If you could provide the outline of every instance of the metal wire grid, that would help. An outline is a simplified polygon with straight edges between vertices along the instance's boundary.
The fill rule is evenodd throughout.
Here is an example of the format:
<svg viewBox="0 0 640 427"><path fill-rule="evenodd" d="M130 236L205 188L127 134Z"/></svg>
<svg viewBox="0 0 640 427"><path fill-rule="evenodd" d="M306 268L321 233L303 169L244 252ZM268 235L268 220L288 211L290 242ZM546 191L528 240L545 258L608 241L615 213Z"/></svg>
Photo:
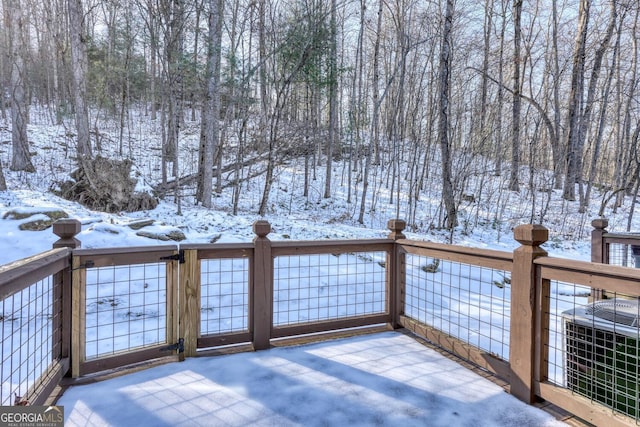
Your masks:
<svg viewBox="0 0 640 427"><path fill-rule="evenodd" d="M0 344L0 353L2 360L0 371L1 378L0 405L4 406L11 405L21 400L28 400L27 391L40 382L47 380L44 376L59 353L59 343L53 343L53 332L54 316L59 319L60 313L54 313L54 306L60 307L59 301L54 301L52 276L49 276L14 294L0 302L0 322L2 326L2 334Z"/></svg>
<svg viewBox="0 0 640 427"><path fill-rule="evenodd" d="M640 245L635 245L619 243L609 243L608 264L629 267L640 267ZM638 258L638 263L636 263L636 258L633 251L637 252ZM635 246L637 249L633 250Z"/></svg>
<svg viewBox="0 0 640 427"><path fill-rule="evenodd" d="M573 392L640 421L640 388L638 379L640 350L640 327L637 322L633 325L625 325L618 323L604 321L596 316L587 314L592 305L588 303L589 288L582 286L560 282L552 281L549 305L548 352L548 381L556 385L567 388ZM628 298L618 294L607 292L609 298ZM640 309L636 316L640 318Z"/></svg>
<svg viewBox="0 0 640 427"><path fill-rule="evenodd" d="M381 314L386 312L386 252L359 252L353 253L318 254L286 256L279 256L274 259L274 304L273 311L274 326L282 326L345 318L364 315Z"/></svg>
<svg viewBox="0 0 640 427"><path fill-rule="evenodd" d="M406 276L404 309L406 316L453 336L466 343L493 354L508 361L509 357L510 287L510 272L437 259L420 255L406 254Z"/></svg>
<svg viewBox="0 0 640 427"><path fill-rule="evenodd" d="M166 263L148 263L144 264L88 268L86 284L86 317L85 356L88 360L164 343L167 341L167 298Z"/></svg>
<svg viewBox="0 0 640 427"><path fill-rule="evenodd" d="M240 258L236 259L215 259L201 260L201 305L200 336L242 331L248 331L249 293L249 262L247 258Z"/></svg>

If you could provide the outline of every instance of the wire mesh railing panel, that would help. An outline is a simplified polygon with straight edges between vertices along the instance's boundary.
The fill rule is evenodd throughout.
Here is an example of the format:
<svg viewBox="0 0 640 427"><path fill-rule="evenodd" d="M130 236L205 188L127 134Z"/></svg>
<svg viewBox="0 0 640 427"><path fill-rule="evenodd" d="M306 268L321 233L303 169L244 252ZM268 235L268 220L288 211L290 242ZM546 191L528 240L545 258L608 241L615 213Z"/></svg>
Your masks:
<svg viewBox="0 0 640 427"><path fill-rule="evenodd" d="M85 358L88 360L167 343L167 284L165 263L145 263L147 264L126 265L92 268L87 268L86 274L85 345Z"/></svg>
<svg viewBox="0 0 640 427"><path fill-rule="evenodd" d="M608 264L629 267L640 268L640 242L637 244L613 243L608 243Z"/></svg>
<svg viewBox="0 0 640 427"><path fill-rule="evenodd" d="M347 318L352 317L386 313L386 267L387 252L367 252L279 256L274 258L274 293L273 326L282 326Z"/></svg>
<svg viewBox="0 0 640 427"><path fill-rule="evenodd" d="M638 377L639 371L640 343L640 307L638 298L607 291L608 299L588 303L589 288L568 283L552 281L548 313L549 319L547 361L549 382L568 389L575 393L640 421L640 390Z"/></svg>
<svg viewBox="0 0 640 427"><path fill-rule="evenodd" d="M49 276L0 301L0 322L2 326L2 334L0 338L1 374L0 405L5 406L29 399L27 392L39 383L46 381L46 374L54 361L58 359L60 352L59 343L53 341L54 325L61 315L54 307L60 307L59 301L54 301L53 282L53 277Z"/></svg>
<svg viewBox="0 0 640 427"><path fill-rule="evenodd" d="M455 337L463 342L495 355L504 360L509 359L510 286L510 272L433 258L421 255L406 254L406 277L404 310L406 316Z"/></svg>
<svg viewBox="0 0 640 427"><path fill-rule="evenodd" d="M201 336L243 331L248 331L249 295L249 261L246 257L236 259L201 259L201 298L200 331Z"/></svg>

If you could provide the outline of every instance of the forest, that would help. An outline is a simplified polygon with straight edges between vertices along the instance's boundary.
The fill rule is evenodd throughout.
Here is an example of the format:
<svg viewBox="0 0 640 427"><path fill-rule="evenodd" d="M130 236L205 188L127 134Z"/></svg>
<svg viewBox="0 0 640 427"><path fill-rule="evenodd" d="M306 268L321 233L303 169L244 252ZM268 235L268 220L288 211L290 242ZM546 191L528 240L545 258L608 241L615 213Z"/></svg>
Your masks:
<svg viewBox="0 0 640 427"><path fill-rule="evenodd" d="M640 116L638 71L640 4L635 0L31 0L2 0L3 23L0 32L1 120L11 130L11 141L3 142L8 157L0 167L0 189L6 190L5 170L38 173L28 126L35 122L64 128L62 143L75 167L72 183L58 190L96 208L123 209L104 198L113 195L95 182L106 158L112 179L125 180L131 164L148 171L155 197L172 197L178 202L213 207L213 200L229 187L224 203L237 215L243 192L251 185L261 186L254 214L265 215L272 207L274 183L285 169L294 167L301 177L300 196L330 199L339 189L351 207L351 220L361 223L383 193L413 230L432 227L451 230L461 224L461 207L482 202L495 208L494 221L500 221L499 203L485 183L498 179L500 192L528 193L527 221L542 223L548 218L552 193L575 205L578 214L607 204L614 210L627 199L634 205L640 184ZM437 196L439 206L425 223L418 200ZM137 164L145 150L158 150L158 167ZM88 186L77 189L83 176Z"/></svg>

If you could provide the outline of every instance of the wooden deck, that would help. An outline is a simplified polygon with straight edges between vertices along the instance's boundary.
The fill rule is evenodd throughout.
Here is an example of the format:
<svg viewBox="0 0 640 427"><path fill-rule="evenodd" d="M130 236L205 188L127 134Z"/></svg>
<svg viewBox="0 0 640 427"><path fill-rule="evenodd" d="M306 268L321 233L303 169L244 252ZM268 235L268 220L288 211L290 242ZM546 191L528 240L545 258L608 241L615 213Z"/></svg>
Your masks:
<svg viewBox="0 0 640 427"><path fill-rule="evenodd" d="M63 381L47 404L53 405L66 389L72 386L90 384L138 372L153 367L178 361L178 356L170 356L159 359L132 365L74 379L68 378ZM391 330L388 326L381 325L372 327L348 330L283 339L272 342L272 347L281 347L302 345L336 339L375 333ZM508 382L492 373L478 367L418 336L406 329L398 329L394 331L413 338L417 342L465 368L503 388L509 394L510 387ZM552 404L543 401L535 404L534 406L550 414L556 419L574 427L593 427L593 425L571 414ZM202 357L243 353L249 351L253 351L253 347L248 344L210 350L201 354Z"/></svg>
<svg viewBox="0 0 640 427"><path fill-rule="evenodd" d="M481 376L500 386L508 393L510 392L510 386L508 382L501 378L464 360L457 356L436 346L428 341L420 337L413 334L405 329L397 330L412 337L418 342L425 346L454 361ZM543 401L535 404L534 406L539 408L550 414L559 420L571 426L578 427L594 427L593 425L548 402Z"/></svg>

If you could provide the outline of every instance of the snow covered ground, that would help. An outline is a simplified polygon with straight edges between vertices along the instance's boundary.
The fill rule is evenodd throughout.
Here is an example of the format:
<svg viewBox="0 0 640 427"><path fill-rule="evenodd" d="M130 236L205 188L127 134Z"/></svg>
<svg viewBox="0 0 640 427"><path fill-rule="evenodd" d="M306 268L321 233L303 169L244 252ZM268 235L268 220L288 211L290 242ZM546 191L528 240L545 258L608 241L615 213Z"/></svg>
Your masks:
<svg viewBox="0 0 640 427"><path fill-rule="evenodd" d="M265 351L212 357L188 359L181 363L173 363L88 385L78 386L68 389L58 403L65 407L65 425L70 426L317 426L521 426L556 426L565 425L541 410L524 404L493 383L400 333L388 332L300 346L275 348Z"/></svg>

